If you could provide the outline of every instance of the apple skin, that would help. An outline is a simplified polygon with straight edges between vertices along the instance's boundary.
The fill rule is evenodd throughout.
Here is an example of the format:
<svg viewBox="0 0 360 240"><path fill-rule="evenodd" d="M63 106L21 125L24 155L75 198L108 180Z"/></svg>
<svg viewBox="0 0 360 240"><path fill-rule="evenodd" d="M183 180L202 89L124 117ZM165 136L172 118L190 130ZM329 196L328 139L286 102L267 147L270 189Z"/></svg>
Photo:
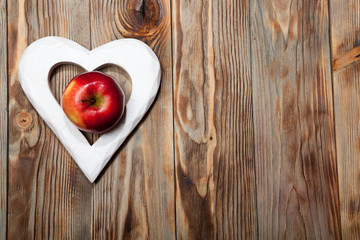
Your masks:
<svg viewBox="0 0 360 240"><path fill-rule="evenodd" d="M80 129L87 132L96 133L102 133L107 131L114 127L124 113L125 105L125 95L119 84L110 76L98 71L91 71L75 76L69 83L65 89L62 96L61 103L63 110L72 123L73 123Z"/></svg>

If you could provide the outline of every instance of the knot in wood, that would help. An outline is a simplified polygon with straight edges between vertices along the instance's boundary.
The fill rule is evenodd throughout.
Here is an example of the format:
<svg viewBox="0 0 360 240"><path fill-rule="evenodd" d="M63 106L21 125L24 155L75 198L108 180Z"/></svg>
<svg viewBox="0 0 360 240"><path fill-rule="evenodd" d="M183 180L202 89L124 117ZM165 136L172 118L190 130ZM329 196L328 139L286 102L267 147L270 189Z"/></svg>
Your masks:
<svg viewBox="0 0 360 240"><path fill-rule="evenodd" d="M154 29L158 26L161 21L162 15L162 6L160 0L133 0L128 2L128 15L129 13L128 20L128 24L127 24L130 28L129 30L140 33L147 33Z"/></svg>
<svg viewBox="0 0 360 240"><path fill-rule="evenodd" d="M27 111L23 110L16 116L16 121L17 125L21 128L27 128L31 125L32 121L32 117L31 116Z"/></svg>

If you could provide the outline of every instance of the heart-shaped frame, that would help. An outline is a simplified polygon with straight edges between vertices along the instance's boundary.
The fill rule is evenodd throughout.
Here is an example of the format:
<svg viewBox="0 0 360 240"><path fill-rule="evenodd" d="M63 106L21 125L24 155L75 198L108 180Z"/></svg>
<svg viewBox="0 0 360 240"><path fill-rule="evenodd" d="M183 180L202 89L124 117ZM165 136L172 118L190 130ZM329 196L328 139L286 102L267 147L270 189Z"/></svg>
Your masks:
<svg viewBox="0 0 360 240"><path fill-rule="evenodd" d="M24 52L19 63L19 77L22 88L35 109L60 140L80 168L89 180L93 182L118 148L137 125L152 104L159 88L161 76L160 63L154 52L144 43L135 39L127 39L115 40L90 51L78 44L68 39L59 37L46 37L33 42ZM106 64L114 64L124 69L129 75L132 81L132 91L126 107L126 113L120 124L110 131L103 134L92 146L87 140L77 127L71 123L52 94L49 85L49 75L54 67L64 63L72 63L80 66L88 72Z"/></svg>

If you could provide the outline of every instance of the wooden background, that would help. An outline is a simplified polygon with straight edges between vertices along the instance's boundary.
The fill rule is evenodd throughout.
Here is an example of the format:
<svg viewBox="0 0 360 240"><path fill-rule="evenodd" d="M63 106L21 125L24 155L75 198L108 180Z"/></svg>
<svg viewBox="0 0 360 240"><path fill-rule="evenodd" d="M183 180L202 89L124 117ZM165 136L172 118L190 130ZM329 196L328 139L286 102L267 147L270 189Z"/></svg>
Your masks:
<svg viewBox="0 0 360 240"><path fill-rule="evenodd" d="M276 239L360 239L360 62L360 2L356 0L339 1L335 0L192 0L0 0L0 239ZM38 115L24 95L18 80L18 62L25 48L35 40L48 35L67 37L90 49L115 39L134 37L147 43L159 57L163 70L161 87L155 103L143 120L116 154L94 184L90 184L58 140ZM62 65L51 73L50 87L58 101L68 81L83 70L77 66ZM125 89L128 98L131 91L131 81L124 71L113 65L101 69L116 76ZM87 134L88 141L94 142L99 136Z"/></svg>

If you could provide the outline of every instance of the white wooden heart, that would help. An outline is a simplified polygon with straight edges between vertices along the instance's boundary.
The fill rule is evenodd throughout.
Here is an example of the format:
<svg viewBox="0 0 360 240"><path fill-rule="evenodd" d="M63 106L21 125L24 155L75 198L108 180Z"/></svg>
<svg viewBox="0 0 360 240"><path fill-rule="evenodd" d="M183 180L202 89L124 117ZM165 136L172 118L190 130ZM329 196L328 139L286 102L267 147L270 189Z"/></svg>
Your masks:
<svg viewBox="0 0 360 240"><path fill-rule="evenodd" d="M112 156L139 122L152 104L160 85L161 73L159 60L151 49L144 43L135 39L125 39L113 41L90 51L78 44L68 39L59 37L45 37L34 42L24 51L19 64L19 77L21 85L26 95L36 110L62 143L89 180L93 182ZM132 82L132 92L126 107L125 117L117 127L103 135L91 146L81 132L69 120L52 94L49 87L49 75L53 68L62 63L73 63L83 67L86 71L91 71L105 64L113 64L122 67L130 75Z"/></svg>

